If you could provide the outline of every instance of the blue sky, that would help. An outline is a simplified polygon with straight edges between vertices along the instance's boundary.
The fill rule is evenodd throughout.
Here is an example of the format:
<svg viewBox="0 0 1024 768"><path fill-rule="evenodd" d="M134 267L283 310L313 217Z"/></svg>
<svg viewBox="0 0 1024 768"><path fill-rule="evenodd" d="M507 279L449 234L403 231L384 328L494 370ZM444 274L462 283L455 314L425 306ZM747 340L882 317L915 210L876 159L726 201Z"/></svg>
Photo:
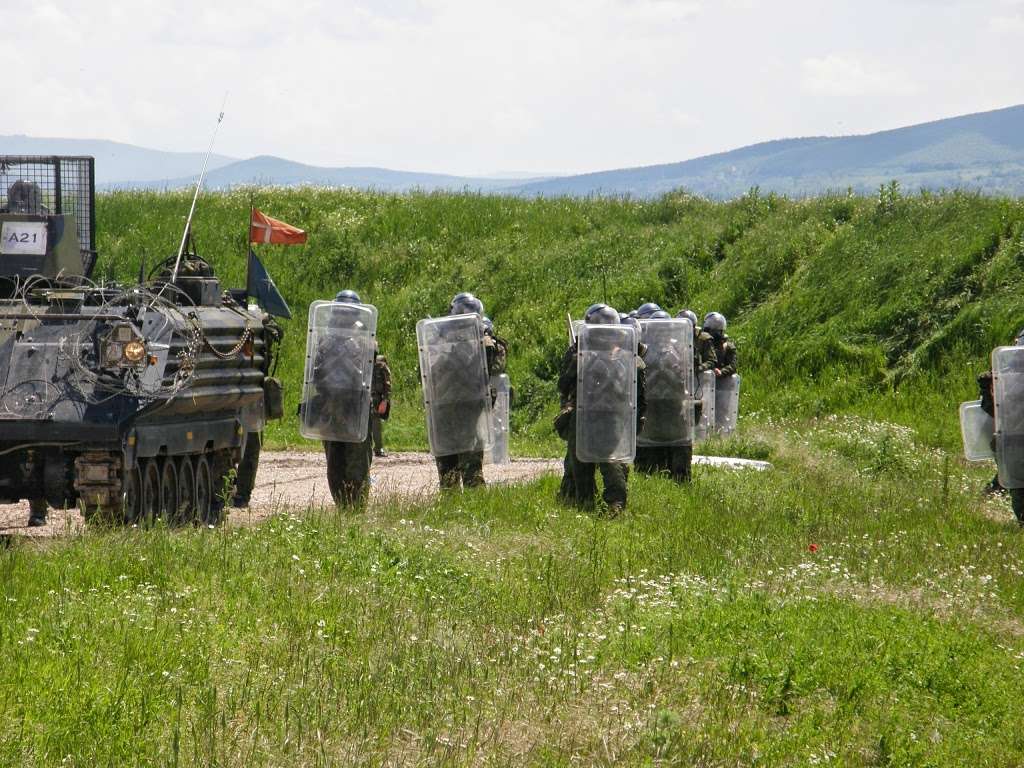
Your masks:
<svg viewBox="0 0 1024 768"><path fill-rule="evenodd" d="M216 150L237 157L268 153L319 165L376 165L402 169L479 175L498 171L575 172L675 161L773 138L808 135L861 133L1024 102L1024 0L763 1L759 0L330 0L179 2L137 0L0 1L6 28L5 61L19 62L0 111L0 134L106 138L175 151L205 149L225 91L227 107Z"/></svg>

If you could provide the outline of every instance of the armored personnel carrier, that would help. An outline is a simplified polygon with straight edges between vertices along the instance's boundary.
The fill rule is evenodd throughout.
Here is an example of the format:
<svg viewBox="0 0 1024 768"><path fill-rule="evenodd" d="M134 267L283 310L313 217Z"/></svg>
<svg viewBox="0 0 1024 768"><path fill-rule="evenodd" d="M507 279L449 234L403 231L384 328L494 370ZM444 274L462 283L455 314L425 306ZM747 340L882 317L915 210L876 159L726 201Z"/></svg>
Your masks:
<svg viewBox="0 0 1024 768"><path fill-rule="evenodd" d="M247 303L245 291L223 291L211 267L191 250L160 265L136 284L100 284L90 279L96 262L93 157L0 157L0 504L28 499L36 510L45 503L55 508L79 507L86 515L131 524L164 516L171 522L219 522L248 435L262 431L267 413L280 416L280 391L266 375L280 331L271 317Z"/></svg>

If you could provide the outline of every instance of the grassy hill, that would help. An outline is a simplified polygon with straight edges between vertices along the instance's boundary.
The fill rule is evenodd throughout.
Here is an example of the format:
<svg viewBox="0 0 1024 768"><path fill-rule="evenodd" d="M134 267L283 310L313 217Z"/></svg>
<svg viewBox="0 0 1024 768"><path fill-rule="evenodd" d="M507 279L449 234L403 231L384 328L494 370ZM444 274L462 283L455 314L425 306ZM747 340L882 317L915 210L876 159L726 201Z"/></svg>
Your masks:
<svg viewBox="0 0 1024 768"><path fill-rule="evenodd" d="M1024 202L959 192L905 196L891 185L875 197L835 196L799 201L752 193L726 204L678 193L650 201L509 198L467 194L416 194L405 196L322 190L255 191L257 206L310 232L306 247L265 247L259 252L294 309L279 368L287 384L288 414L299 397L306 306L349 286L380 308L380 342L395 371L396 406L388 436L391 445L425 446L414 333L417 319L443 313L453 293L475 290L511 346L510 371L519 397L512 419L519 450L558 451L549 424L556 408L555 368L566 343L565 312L578 316L595 299L628 309L650 299L672 308L724 311L739 345L746 413L768 417L846 412L881 416L918 427L927 440L946 447L957 444L955 403L974 396L974 376L986 363L988 352L1024 323ZM136 274L142 252L152 261L174 250L187 206L187 194L113 193L98 199L100 269L125 278ZM195 229L201 252L211 259L227 284L244 285L245 232L250 194L241 192L203 197ZM270 439L277 445L299 443L294 416L269 428Z"/></svg>

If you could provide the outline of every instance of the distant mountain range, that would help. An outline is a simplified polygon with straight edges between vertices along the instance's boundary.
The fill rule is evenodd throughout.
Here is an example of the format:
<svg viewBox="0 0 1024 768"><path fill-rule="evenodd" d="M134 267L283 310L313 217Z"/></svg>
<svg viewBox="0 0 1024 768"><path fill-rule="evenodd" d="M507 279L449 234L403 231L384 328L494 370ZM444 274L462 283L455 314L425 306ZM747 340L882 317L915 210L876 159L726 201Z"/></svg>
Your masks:
<svg viewBox="0 0 1024 768"><path fill-rule="evenodd" d="M993 193L1024 195L1024 104L1013 107L952 118L860 136L799 138L771 141L683 162L563 177L519 186L516 193L534 195L628 195L650 197L679 188L716 198L736 197L753 187L799 197L850 188L858 192L873 192L881 184L897 178L906 189L963 187Z"/></svg>
<svg viewBox="0 0 1024 768"><path fill-rule="evenodd" d="M198 174L203 166L204 154L200 152L169 152L144 148L129 144L105 140L50 138L31 137L22 135L0 136L0 154L11 155L77 155L92 156L96 158L96 181L98 186L106 186L124 179L131 179L133 184L141 185L166 179ZM210 168L217 168L237 161L237 158L213 154L210 159Z"/></svg>
<svg viewBox="0 0 1024 768"><path fill-rule="evenodd" d="M999 110L957 117L860 136L796 138L770 141L682 162L559 177L524 179L512 172L489 178L400 171L371 167L321 168L266 155L243 160L214 155L207 181L209 188L227 188L242 185L316 185L398 192L413 190L466 190L528 196L626 195L650 198L678 188L715 198L735 197L754 187L794 196L814 195L830 190L874 191L878 185L897 178L906 189L956 187L1024 196L1024 104ZM129 188L180 188L193 184L204 159L201 153L162 152L110 141L35 138L23 136L0 136L0 154L85 154L97 157L97 185L102 189Z"/></svg>
<svg viewBox="0 0 1024 768"><path fill-rule="evenodd" d="M429 190L469 190L487 192L502 190L524 184L523 179L462 177L452 175L399 171L373 167L353 167L331 168L308 165L272 156L258 156L245 160L233 162L208 172L206 183L211 188L227 188L252 184L285 186L308 185L370 189L391 192L404 192L416 189ZM132 181L113 182L107 187L166 187L173 188L194 185L198 170L186 177L139 184ZM545 178L534 178L524 183L542 182Z"/></svg>

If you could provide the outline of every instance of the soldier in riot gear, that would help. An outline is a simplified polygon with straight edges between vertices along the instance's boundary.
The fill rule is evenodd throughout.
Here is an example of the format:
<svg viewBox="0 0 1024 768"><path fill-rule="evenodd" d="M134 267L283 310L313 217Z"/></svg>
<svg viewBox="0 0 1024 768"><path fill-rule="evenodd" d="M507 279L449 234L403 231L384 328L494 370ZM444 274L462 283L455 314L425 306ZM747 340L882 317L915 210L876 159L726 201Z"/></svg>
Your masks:
<svg viewBox="0 0 1024 768"><path fill-rule="evenodd" d="M648 319L656 312L664 310L655 302L646 302L635 310L637 319L643 320Z"/></svg>
<svg viewBox="0 0 1024 768"><path fill-rule="evenodd" d="M698 329L697 317L696 313L689 309L682 309L674 316L678 319L689 319L695 331Z"/></svg>
<svg viewBox="0 0 1024 768"><path fill-rule="evenodd" d="M737 374L737 349L735 343L726 333L727 322L725 317L719 312L710 312L705 315L700 341L700 350L702 362L698 370L703 371L713 370L717 379ZM709 345L706 340L711 340Z"/></svg>
<svg viewBox="0 0 1024 768"><path fill-rule="evenodd" d="M335 504L351 507L364 505L369 495L369 473L373 456L370 423L372 412L387 418L390 394L390 370L376 342L376 308L363 303L357 292L346 290L338 293L333 304L315 302L311 311L311 329L317 333L311 335L303 416L302 433L308 437L319 437L323 443L327 461L328 484ZM353 309L345 310L335 305L350 305Z"/></svg>
<svg viewBox="0 0 1024 768"><path fill-rule="evenodd" d="M616 429L596 431L599 437L589 439L592 445L580 446L579 414L580 402L580 339L567 349L563 358L558 384L562 407L555 421L555 430L568 443L564 463L565 473L559 492L560 499L585 509L594 508L596 492L596 472L600 472L604 483L603 498L611 515L615 515L625 509L627 501L627 462L618 460L592 462L581 459L580 454L592 450L614 453L623 437ZM628 409L628 403L614 403L613 405L627 406L626 411L641 425L646 406L644 396L643 362L634 348L625 348L611 341L611 345L602 348L600 366L617 366L616 360L621 360L623 364L636 367L635 416ZM586 326L609 325L621 325L618 314L613 308L603 304L593 304L586 312L581 333L586 333ZM594 377L600 395L614 399L628 400L632 393L626 392L616 393L613 388L625 381L633 382L631 375L624 380L610 370L608 378Z"/></svg>
<svg viewBox="0 0 1024 768"><path fill-rule="evenodd" d="M635 465L638 470L647 473L668 472L676 482L687 483L691 478L694 413L692 402L693 392L694 366L692 361L694 336L688 317L684 316L667 323L647 323L644 327L644 337L648 351L645 361L645 376L647 407L645 430L639 436ZM652 314L651 320L672 320L657 313Z"/></svg>
<svg viewBox="0 0 1024 768"><path fill-rule="evenodd" d="M991 368L977 377L981 409L991 417L995 418L995 397L993 372ZM1024 526L1024 490L1010 490L1014 513L1020 523ZM1007 491L1003 486L998 472L985 487L983 493L988 494L1000 493ZM1012 344L1016 346L1024 346L1024 327L1014 335ZM992 443L993 452L997 450L996 441L993 436Z"/></svg>
<svg viewBox="0 0 1024 768"><path fill-rule="evenodd" d="M435 455L441 490L478 487L486 484L483 474L483 448L478 447L483 411L494 404L498 393L487 383L490 404L471 397L448 406L453 417L435 425L438 430L453 433L461 430L465 434L449 434L450 444L474 445L471 450ZM460 292L450 302L448 316L475 315L479 318L487 378L496 377L506 372L508 344L494 332L494 322L485 322L483 302L470 292ZM476 386L466 372L475 373L477 364L473 357L478 353L471 343L451 344L448 355L436 358L430 372L431 377L448 380L450 386L457 389L463 384ZM489 429L490 416L488 412L485 427ZM459 332L439 330L442 335ZM445 407L435 403L435 408Z"/></svg>

